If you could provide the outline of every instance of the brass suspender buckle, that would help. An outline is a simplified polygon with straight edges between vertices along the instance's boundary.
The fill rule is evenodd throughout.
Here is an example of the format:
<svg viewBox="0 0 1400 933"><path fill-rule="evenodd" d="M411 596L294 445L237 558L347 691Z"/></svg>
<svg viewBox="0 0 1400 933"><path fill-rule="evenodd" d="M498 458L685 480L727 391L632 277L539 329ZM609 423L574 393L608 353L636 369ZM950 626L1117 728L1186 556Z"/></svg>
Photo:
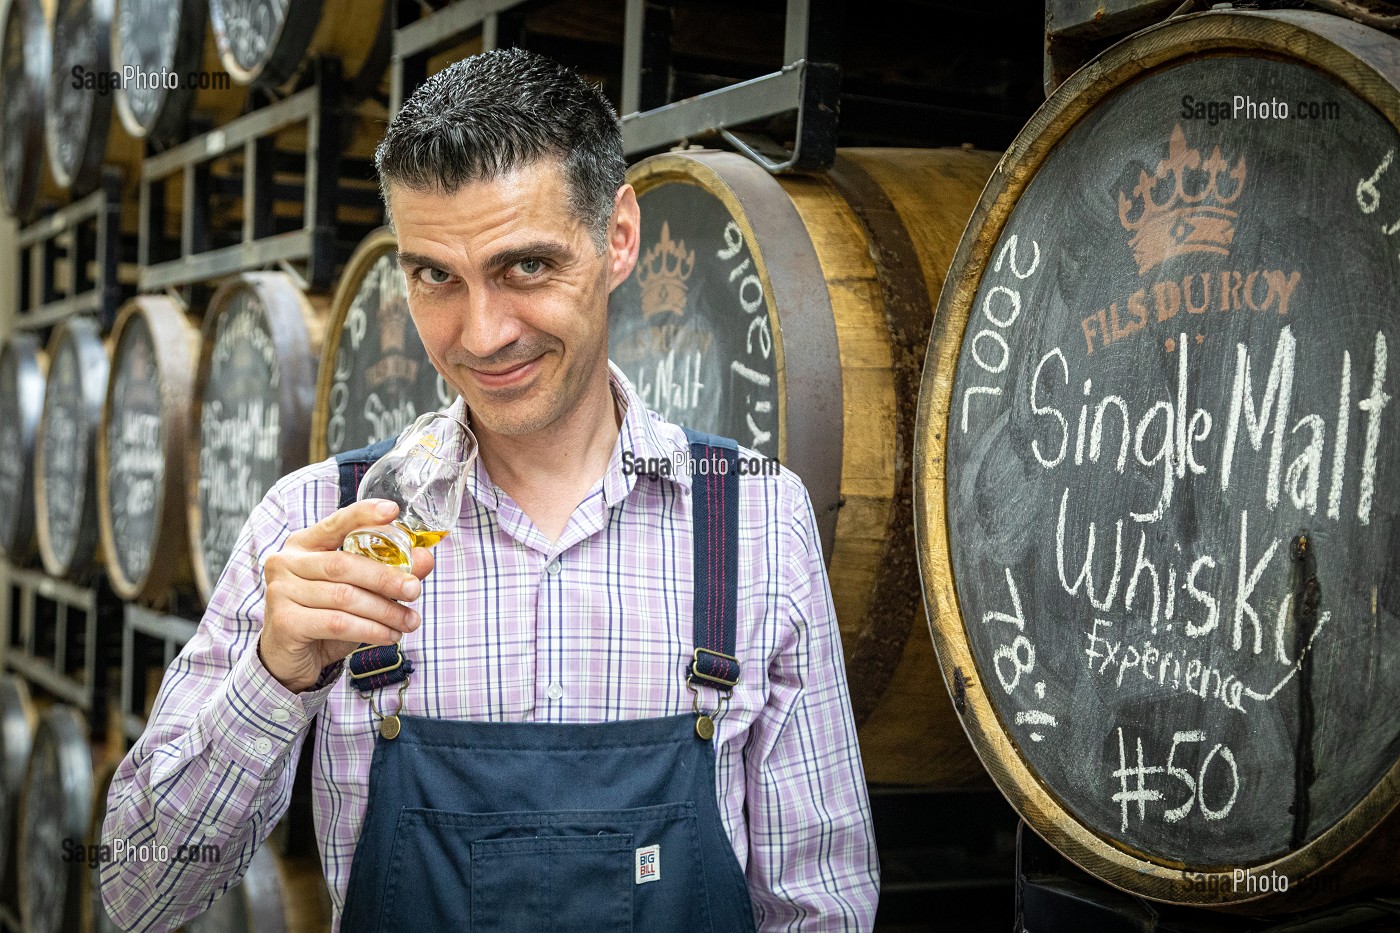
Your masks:
<svg viewBox="0 0 1400 933"><path fill-rule="evenodd" d="M689 669L689 678L696 678L722 687L730 690L738 684L738 676L733 679L726 679L703 673L698 670L698 664L701 654L707 654L731 662L738 668L738 657L728 655L703 647L698 647L694 650L692 663Z"/></svg>
<svg viewBox="0 0 1400 933"><path fill-rule="evenodd" d="M394 643L395 659L392 663L371 671L362 672L357 674L352 672L350 676L352 681L393 671L401 667L405 660L400 643ZM347 658L347 667L350 663L349 659L364 651L385 647L378 645L369 645L353 650Z"/></svg>

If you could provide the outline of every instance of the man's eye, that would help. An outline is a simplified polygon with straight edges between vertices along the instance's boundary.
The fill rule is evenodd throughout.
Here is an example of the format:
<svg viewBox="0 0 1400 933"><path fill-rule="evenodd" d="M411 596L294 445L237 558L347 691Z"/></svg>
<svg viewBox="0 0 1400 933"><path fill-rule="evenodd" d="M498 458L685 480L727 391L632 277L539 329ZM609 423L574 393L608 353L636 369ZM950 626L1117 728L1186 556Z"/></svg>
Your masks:
<svg viewBox="0 0 1400 933"><path fill-rule="evenodd" d="M419 279L427 284L436 285L440 285L444 284L451 279L451 274L444 270L431 267L424 267L419 272Z"/></svg>
<svg viewBox="0 0 1400 933"><path fill-rule="evenodd" d="M544 265L542 260L535 258L520 260L515 264L515 268L522 274L526 276L534 276L544 269Z"/></svg>

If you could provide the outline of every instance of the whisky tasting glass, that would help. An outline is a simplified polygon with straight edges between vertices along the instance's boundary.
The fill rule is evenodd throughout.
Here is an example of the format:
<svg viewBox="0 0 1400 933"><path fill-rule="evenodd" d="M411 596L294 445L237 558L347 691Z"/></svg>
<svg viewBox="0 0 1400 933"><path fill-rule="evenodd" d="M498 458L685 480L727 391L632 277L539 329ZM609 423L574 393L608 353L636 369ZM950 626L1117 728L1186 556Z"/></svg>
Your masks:
<svg viewBox="0 0 1400 933"><path fill-rule="evenodd" d="M411 567L411 549L416 546L431 548L443 539L456 524L470 464L476 454L476 441L466 425L445 412L429 412L419 417L399 438L392 449L371 466L359 485L357 499L381 498L396 501L401 511L391 524L359 528L347 535L341 549L408 571Z"/></svg>

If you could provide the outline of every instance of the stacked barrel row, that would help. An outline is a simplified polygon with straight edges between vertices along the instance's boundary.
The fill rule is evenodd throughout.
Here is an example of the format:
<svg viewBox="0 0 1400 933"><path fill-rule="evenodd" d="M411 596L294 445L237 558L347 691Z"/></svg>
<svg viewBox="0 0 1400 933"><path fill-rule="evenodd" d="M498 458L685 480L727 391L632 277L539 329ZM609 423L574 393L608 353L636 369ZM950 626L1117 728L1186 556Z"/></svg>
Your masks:
<svg viewBox="0 0 1400 933"><path fill-rule="evenodd" d="M307 462L309 411L327 298L306 295L281 273L240 277L191 310L163 295L141 295L100 325L82 316L7 336L0 347L0 553L13 568L32 569L167 611L186 611L209 593L250 509L275 477ZM120 171L120 261L136 256L141 160L314 82L329 84L355 121L343 145L347 157L364 160L373 141L364 127L384 125L391 4L382 0L268 5L218 0L15 0L7 5L0 62L4 123L0 153L5 207L20 223L39 223L47 211L76 201ZM95 884L107 783L122 752L118 722L94 745L83 714L13 677L0 678L0 908L12 909L26 931L111 930ZM328 927L329 902L313 846L277 841L281 826L234 889L187 929L318 930ZM241 226L242 166L236 158L213 165L195 232L213 248L233 242ZM337 200L334 221L352 243L378 222L372 185L356 167L343 185L363 188L360 201ZM311 171L296 127L275 139L269 183L285 187ZM177 180L152 191L164 201L164 232L179 231L188 189ZM81 252L62 239L53 251L57 282L90 277ZM267 226L287 230L302 219L277 197ZM119 287L127 288L139 270L123 265ZM109 677L89 660L88 678ZM101 617L100 626L120 626L120 619Z"/></svg>

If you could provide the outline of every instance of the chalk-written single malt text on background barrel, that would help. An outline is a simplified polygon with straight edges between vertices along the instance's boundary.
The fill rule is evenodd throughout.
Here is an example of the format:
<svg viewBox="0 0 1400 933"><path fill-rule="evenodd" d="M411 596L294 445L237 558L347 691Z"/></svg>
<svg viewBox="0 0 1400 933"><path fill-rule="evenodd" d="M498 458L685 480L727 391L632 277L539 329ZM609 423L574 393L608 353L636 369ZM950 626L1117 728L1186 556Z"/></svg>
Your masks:
<svg viewBox="0 0 1400 933"><path fill-rule="evenodd" d="M48 346L49 369L44 407L36 443L35 494L39 551L46 571L53 576L81 579L95 566L98 556L96 465L96 443L108 373L108 356L96 323L88 317L72 318L54 330Z"/></svg>
<svg viewBox="0 0 1400 933"><path fill-rule="evenodd" d="M315 367L324 328L324 316L285 273L246 273L229 280L213 296L204 317L203 340L197 372L191 436L197 442L187 446L186 482L191 555L200 594L207 601L249 514L278 479L308 462L310 417L315 385Z"/></svg>
<svg viewBox="0 0 1400 933"><path fill-rule="evenodd" d="M199 331L174 301L164 296L138 296L123 307L112 333L113 353L101 428L98 435L99 523L109 580L115 593L127 599L156 600L173 586L191 579L185 511L185 456L194 369L198 353Z"/></svg>
<svg viewBox="0 0 1400 933"><path fill-rule="evenodd" d="M310 454L312 461L367 445L399 433L425 411L446 409L458 396L430 363L408 309L405 278L397 263L396 240L391 228L383 227L362 241L346 266L332 304L319 368Z"/></svg>
<svg viewBox="0 0 1400 933"><path fill-rule="evenodd" d="M11 333L0 348L0 554L13 564L23 564L34 556L37 543L35 526L34 485L35 443L45 392L45 358L37 337L27 332L17 331Z"/></svg>
<svg viewBox="0 0 1400 933"><path fill-rule="evenodd" d="M909 462L919 367L936 296L956 242L996 157L965 150L842 150L833 171L820 177L775 177L735 154L697 151L657 156L636 164L628 174L642 205L642 246L636 270L611 296L609 325L610 355L634 383L646 404L675 422L728 436L800 475L811 494L828 563L867 778L873 781L952 786L984 780L938 677L921 601L912 545Z"/></svg>
<svg viewBox="0 0 1400 933"><path fill-rule="evenodd" d="M1355 844L1384 842L1382 822L1400 799L1400 610L1395 541L1400 531L1400 452L1388 348L1400 338L1393 298L1400 290L1399 43L1344 19L1315 14L1214 12L1172 20L1121 43L1063 84L1021 133L981 199L948 276L925 365L916 456L916 518L924 587L946 680L966 684L964 725L996 781L1032 828L1084 867L1126 890L1166 901L1272 908L1330 896L1318 872ZM1369 872L1394 872L1393 856L1334 866L1330 877L1363 887Z"/></svg>

